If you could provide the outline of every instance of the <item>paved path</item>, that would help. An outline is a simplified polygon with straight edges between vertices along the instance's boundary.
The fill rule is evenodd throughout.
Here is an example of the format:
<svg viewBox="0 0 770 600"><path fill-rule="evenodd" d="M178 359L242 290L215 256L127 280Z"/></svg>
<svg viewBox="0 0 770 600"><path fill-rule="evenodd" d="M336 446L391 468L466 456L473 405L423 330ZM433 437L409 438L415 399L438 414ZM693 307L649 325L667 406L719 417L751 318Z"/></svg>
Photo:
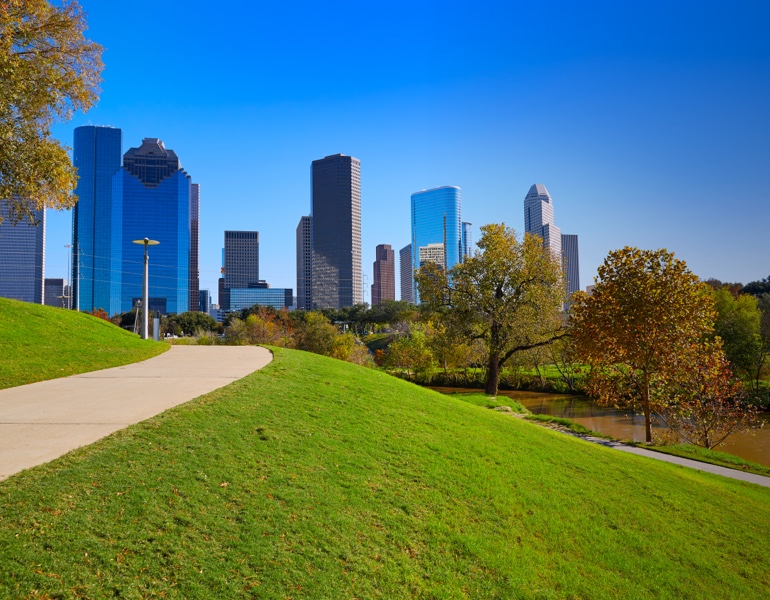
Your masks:
<svg viewBox="0 0 770 600"><path fill-rule="evenodd" d="M770 477L763 476L693 460L670 455L599 438L587 436L578 436L589 441L596 443L618 450L650 458L720 475L731 478L757 484L766 487L770 487Z"/></svg>
<svg viewBox="0 0 770 600"><path fill-rule="evenodd" d="M173 346L160 356L139 363L11 388L0 391L0 480L20 471L52 460L74 449L91 443L105 436L237 380L263 367L273 359L271 353L263 348L252 346Z"/></svg>

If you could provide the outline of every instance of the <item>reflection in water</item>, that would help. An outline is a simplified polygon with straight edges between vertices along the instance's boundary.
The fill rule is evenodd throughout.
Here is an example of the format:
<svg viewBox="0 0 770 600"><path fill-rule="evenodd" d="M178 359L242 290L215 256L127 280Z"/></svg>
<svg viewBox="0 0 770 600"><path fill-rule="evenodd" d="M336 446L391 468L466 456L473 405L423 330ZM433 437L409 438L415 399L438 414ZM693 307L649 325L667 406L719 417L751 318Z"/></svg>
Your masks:
<svg viewBox="0 0 770 600"><path fill-rule="evenodd" d="M525 391L501 391L497 394L515 399L534 414L545 414L569 419L594 431L622 440L645 441L644 417L625 411L601 407L584 396L571 396ZM763 415L766 424L764 428L753 432L730 435L723 446L716 449L770 467L770 417ZM444 393L465 393L476 391L463 388L441 387L432 387L437 391ZM665 428L660 423L653 422L653 428L662 432Z"/></svg>

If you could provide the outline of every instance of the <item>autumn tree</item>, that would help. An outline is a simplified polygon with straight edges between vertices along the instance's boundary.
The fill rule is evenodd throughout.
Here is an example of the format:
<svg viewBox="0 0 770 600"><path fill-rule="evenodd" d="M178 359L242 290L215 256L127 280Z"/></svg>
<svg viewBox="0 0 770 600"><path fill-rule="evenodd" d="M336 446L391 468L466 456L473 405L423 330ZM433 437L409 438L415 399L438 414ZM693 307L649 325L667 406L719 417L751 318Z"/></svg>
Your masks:
<svg viewBox="0 0 770 600"><path fill-rule="evenodd" d="M671 379L665 392L664 407L662 413L665 423L682 438L689 443L711 449L722 444L729 435L749 430L758 424L757 409L746 401L746 394L742 384L734 376L719 339L710 343L692 345L693 354L688 358L686 372Z"/></svg>
<svg viewBox="0 0 770 600"><path fill-rule="evenodd" d="M76 184L76 171L72 165L67 148L51 137L50 129L55 122L69 120L76 110L88 110L98 99L101 68L101 46L85 38L86 23L85 14L76 1L65 1L57 6L46 0L3 0L0 4L0 141L0 205L6 207L11 222L31 216L34 209L72 207L77 199L72 193Z"/></svg>
<svg viewBox="0 0 770 600"><path fill-rule="evenodd" d="M664 249L652 251L626 247L611 252L600 267L592 295L579 292L574 296L571 308L571 334L580 358L592 367L586 390L601 403L641 410L645 417L646 442L652 442L651 425L652 413L665 409L665 394L659 393L678 374L684 372L692 347L712 332L715 312L708 287L687 269L686 264Z"/></svg>
<svg viewBox="0 0 770 600"><path fill-rule="evenodd" d="M467 340L482 339L488 350L486 393L492 395L497 393L500 370L515 353L548 344L563 333L563 315L561 308L566 297L561 264L544 246L541 238L526 234L521 242L513 230L502 224L491 224L481 227L482 235L477 245L480 251L456 265L447 272L437 265L428 262L417 274L420 298L432 308L446 307Z"/></svg>

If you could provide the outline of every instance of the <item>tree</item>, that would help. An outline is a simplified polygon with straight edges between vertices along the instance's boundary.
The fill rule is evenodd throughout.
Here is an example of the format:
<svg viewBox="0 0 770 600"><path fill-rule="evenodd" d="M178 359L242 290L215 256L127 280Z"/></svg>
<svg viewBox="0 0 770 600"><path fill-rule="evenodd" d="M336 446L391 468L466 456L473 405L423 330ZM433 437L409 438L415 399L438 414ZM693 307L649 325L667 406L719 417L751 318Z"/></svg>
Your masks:
<svg viewBox="0 0 770 600"><path fill-rule="evenodd" d="M664 249L653 251L626 247L611 252L599 268L595 286L591 297L580 291L574 295L571 310L571 334L581 359L591 366L587 389L600 403L641 409L645 417L646 441L651 444L651 414L665 408L665 395L657 392L686 367L692 347L712 332L715 313L708 287L686 268L686 264Z"/></svg>
<svg viewBox="0 0 770 600"><path fill-rule="evenodd" d="M753 378L763 347L760 331L761 313L758 307L758 301L756 297L746 294L741 294L736 297L727 289L723 288L713 292L714 301L717 315L714 327L714 335L719 336L723 343L723 348L727 358L735 372L743 377Z"/></svg>
<svg viewBox="0 0 770 600"><path fill-rule="evenodd" d="M749 430L758 423L757 409L746 402L746 394L740 382L735 380L728 361L721 347L721 341L694 345L695 354L689 358L687 372L673 379L668 390L663 415L666 424L687 442L710 449L722 444L729 435Z"/></svg>
<svg viewBox="0 0 770 600"><path fill-rule="evenodd" d="M492 224L481 227L482 235L477 245L481 250L446 272L437 265L428 262L417 274L420 298L434 310L445 305L453 315L453 322L461 328L467 340L482 339L488 350L486 393L492 395L497 393L500 369L515 353L548 344L563 334L563 314L560 310L565 300L565 291L561 263L543 245L541 238L527 234L519 241L514 231L503 224Z"/></svg>
<svg viewBox="0 0 770 600"><path fill-rule="evenodd" d="M770 293L770 276L766 277L766 278L751 282L746 285L742 290L743 293L750 294L758 297L764 294Z"/></svg>
<svg viewBox="0 0 770 600"><path fill-rule="evenodd" d="M217 325L216 320L208 314L192 311L182 313L173 315L168 318L167 326L169 330L186 335L192 335L199 331L211 331L215 329Z"/></svg>
<svg viewBox="0 0 770 600"><path fill-rule="evenodd" d="M0 141L0 203L8 208L8 218L14 222L26 217L32 218L33 209L72 207L77 199L72 193L77 179L67 148L51 137L50 129L55 122L69 120L75 110L88 110L98 99L101 69L101 46L85 38L86 23L85 14L76 1L65 1L58 7L45 0L4 0L0 5Z"/></svg>
<svg viewBox="0 0 770 600"><path fill-rule="evenodd" d="M324 315L319 312L307 312L302 320L295 321L296 333L295 344L297 349L304 350L315 353L330 356L334 347L334 341L339 335L338 331L328 320Z"/></svg>

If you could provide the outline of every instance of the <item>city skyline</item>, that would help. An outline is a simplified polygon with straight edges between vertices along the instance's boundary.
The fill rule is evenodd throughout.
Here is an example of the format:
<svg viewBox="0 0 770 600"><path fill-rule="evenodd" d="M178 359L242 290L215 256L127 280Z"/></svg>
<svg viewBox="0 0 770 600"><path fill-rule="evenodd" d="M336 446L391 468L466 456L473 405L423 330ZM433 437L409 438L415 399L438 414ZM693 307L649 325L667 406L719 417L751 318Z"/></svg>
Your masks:
<svg viewBox="0 0 770 600"><path fill-rule="evenodd" d="M204 19L203 5L191 0L181 20L174 6L139 0L129 15L113 4L84 0L91 38L106 46L101 100L95 108L54 129L54 135L70 146L74 128L88 123L120 126L127 141L156 135L178 151L202 188L200 246L202 287L217 292L222 231L239 227L263 231L265 278L280 287L295 287L295 230L300 216L309 214L308 163L337 151L362 160L362 261L370 284L375 245L386 242L399 249L409 242L409 196L416 190L455 184L464 190L463 218L473 223L474 240L483 224L504 222L522 234L521 195L533 181L544 181L557 201L560 226L580 236L581 284L586 286L609 251L627 245L671 250L699 276L746 282L768 275L762 225L770 215L770 182L767 178L770 84L761 74L770 69L770 42L764 31L770 12L767 3L745 1L728 9L717 2L576 7L566 2L524 7L495 1L475 8L454 2L382 9L366 6L332 16L318 5L240 7L242 18L229 29L235 41L225 60L193 42L189 30L220 31ZM154 60L153 47L135 42L157 36L183 60L196 66L195 94L190 94L183 70L144 73L138 87L134 65ZM47 276L66 278L71 213L48 211ZM343 68L317 67L312 53L332 47L357 48ZM275 25L252 39L250 24L266 20ZM727 208L741 185L741 214ZM462 34L462 45L439 36L447 30Z"/></svg>

